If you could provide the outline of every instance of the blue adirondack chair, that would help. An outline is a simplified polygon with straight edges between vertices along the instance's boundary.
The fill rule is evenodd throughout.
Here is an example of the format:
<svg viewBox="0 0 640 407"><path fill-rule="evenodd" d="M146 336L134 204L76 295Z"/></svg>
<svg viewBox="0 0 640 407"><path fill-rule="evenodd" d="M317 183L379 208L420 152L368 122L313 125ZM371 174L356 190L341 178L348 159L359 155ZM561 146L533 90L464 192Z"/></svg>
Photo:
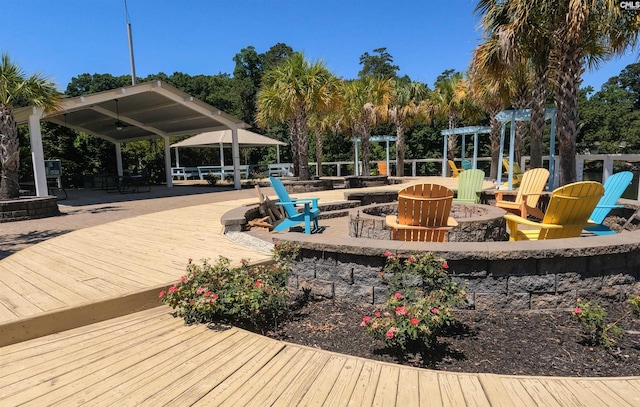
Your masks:
<svg viewBox="0 0 640 407"><path fill-rule="evenodd" d="M609 235L617 233L608 227L602 224L606 217L613 208L620 208L623 206L617 204L617 202L630 184L633 178L633 173L628 171L624 171L612 175L606 179L604 186L605 192L590 216L589 222L595 224L584 229L596 235Z"/></svg>
<svg viewBox="0 0 640 407"><path fill-rule="evenodd" d="M313 220L313 230L318 230L318 216L321 212L318 206L318 198L291 199L281 180L274 177L269 177L270 182L280 201L275 204L283 207L287 217L274 227L275 232L285 231L292 227L304 222L305 226L305 234L311 234L311 223ZM303 212L298 212L297 207L303 206Z"/></svg>

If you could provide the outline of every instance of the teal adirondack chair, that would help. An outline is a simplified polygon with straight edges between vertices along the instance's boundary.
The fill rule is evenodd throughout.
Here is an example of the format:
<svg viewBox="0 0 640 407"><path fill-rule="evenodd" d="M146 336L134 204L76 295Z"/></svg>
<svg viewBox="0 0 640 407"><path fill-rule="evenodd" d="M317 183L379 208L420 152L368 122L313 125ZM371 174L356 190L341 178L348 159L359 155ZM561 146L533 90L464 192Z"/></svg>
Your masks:
<svg viewBox="0 0 640 407"><path fill-rule="evenodd" d="M452 201L455 203L479 203L484 178L485 174L484 171L477 169L472 169L470 170L466 170L461 172L458 178L458 186L457 197Z"/></svg>
<svg viewBox="0 0 640 407"><path fill-rule="evenodd" d="M616 204L632 181L633 177L633 173L629 171L624 171L616 173L607 178L604 185L605 193L590 216L589 221L593 226L586 227L585 230L596 235L611 235L617 233L608 227L602 224L606 217L613 208L620 208L624 206Z"/></svg>
<svg viewBox="0 0 640 407"><path fill-rule="evenodd" d="M281 180L274 177L269 177L270 182L280 201L275 204L283 207L287 217L274 227L275 232L285 231L303 222L305 226L305 234L311 234L311 224L313 220L313 230L319 229L318 222L318 216L321 212L318 206L318 198L314 198L294 199L290 198ZM297 207L303 206L303 212L298 212Z"/></svg>

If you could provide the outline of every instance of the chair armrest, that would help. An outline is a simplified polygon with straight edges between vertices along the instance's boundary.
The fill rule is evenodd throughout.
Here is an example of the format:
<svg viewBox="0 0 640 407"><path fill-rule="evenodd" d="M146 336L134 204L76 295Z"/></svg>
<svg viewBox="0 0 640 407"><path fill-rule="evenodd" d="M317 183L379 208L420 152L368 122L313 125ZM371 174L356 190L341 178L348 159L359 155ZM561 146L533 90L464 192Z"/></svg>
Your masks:
<svg viewBox="0 0 640 407"><path fill-rule="evenodd" d="M313 209L317 209L318 208L318 204L319 198L291 198L291 203L295 204L300 203L300 204L307 203L312 203L312 207Z"/></svg>
<svg viewBox="0 0 640 407"><path fill-rule="evenodd" d="M504 217L508 222L513 222L519 224L540 228L549 229L560 229L570 225L566 225L546 224L532 221L513 214L505 214Z"/></svg>

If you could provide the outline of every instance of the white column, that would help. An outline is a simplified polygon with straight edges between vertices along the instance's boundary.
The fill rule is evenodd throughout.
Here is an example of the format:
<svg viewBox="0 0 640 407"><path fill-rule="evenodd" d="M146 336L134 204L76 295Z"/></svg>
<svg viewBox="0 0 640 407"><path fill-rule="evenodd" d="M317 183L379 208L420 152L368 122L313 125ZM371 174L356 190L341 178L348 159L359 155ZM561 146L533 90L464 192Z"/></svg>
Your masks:
<svg viewBox="0 0 640 407"><path fill-rule="evenodd" d="M240 168L239 170L240 162L239 150L238 131L238 127L231 127L232 135L232 155L234 171L234 188L238 190L241 189Z"/></svg>
<svg viewBox="0 0 640 407"><path fill-rule="evenodd" d="M445 135L443 136L444 140L443 154L442 169L442 177L446 177L447 160L448 142L448 137L449 136ZM415 176L415 171L414 169L414 175L412 176Z"/></svg>
<svg viewBox="0 0 640 407"><path fill-rule="evenodd" d="M117 170L118 176L123 176L123 167L122 158L121 147L121 143L117 142L115 145L116 154Z"/></svg>
<svg viewBox="0 0 640 407"><path fill-rule="evenodd" d="M32 160L36 192L36 196L41 197L48 196L48 191L45 167L44 164L44 157L42 139L40 124L40 120L43 114L43 110L41 109L34 108L32 113L29 117L29 128L31 148Z"/></svg>
<svg viewBox="0 0 640 407"><path fill-rule="evenodd" d="M176 167L180 167L179 157L178 148L179 147L175 147L175 153L174 151L175 155L176 163Z"/></svg>
<svg viewBox="0 0 640 407"><path fill-rule="evenodd" d="M169 137L165 136L163 137L164 145L165 168L165 170L167 187L171 188L173 185L172 181L173 181L172 173L171 168L171 163L170 150ZM177 147L176 149L176 155L177 153Z"/></svg>

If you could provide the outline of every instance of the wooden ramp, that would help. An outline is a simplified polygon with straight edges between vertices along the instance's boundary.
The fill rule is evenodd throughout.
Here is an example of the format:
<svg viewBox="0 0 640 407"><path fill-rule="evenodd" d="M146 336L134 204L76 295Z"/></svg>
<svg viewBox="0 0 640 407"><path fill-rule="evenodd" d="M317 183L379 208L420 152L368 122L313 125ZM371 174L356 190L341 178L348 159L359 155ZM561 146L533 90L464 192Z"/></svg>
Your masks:
<svg viewBox="0 0 640 407"><path fill-rule="evenodd" d="M170 308L163 306L130 315L5 347L0 356L0 406L68 406L75 405L108 406L380 406L388 407L425 406L640 406L640 378L605 379L552 378L447 373L388 364L323 351L277 341L235 328L221 327L210 329L203 325L185 326L182 320L169 315Z"/></svg>

